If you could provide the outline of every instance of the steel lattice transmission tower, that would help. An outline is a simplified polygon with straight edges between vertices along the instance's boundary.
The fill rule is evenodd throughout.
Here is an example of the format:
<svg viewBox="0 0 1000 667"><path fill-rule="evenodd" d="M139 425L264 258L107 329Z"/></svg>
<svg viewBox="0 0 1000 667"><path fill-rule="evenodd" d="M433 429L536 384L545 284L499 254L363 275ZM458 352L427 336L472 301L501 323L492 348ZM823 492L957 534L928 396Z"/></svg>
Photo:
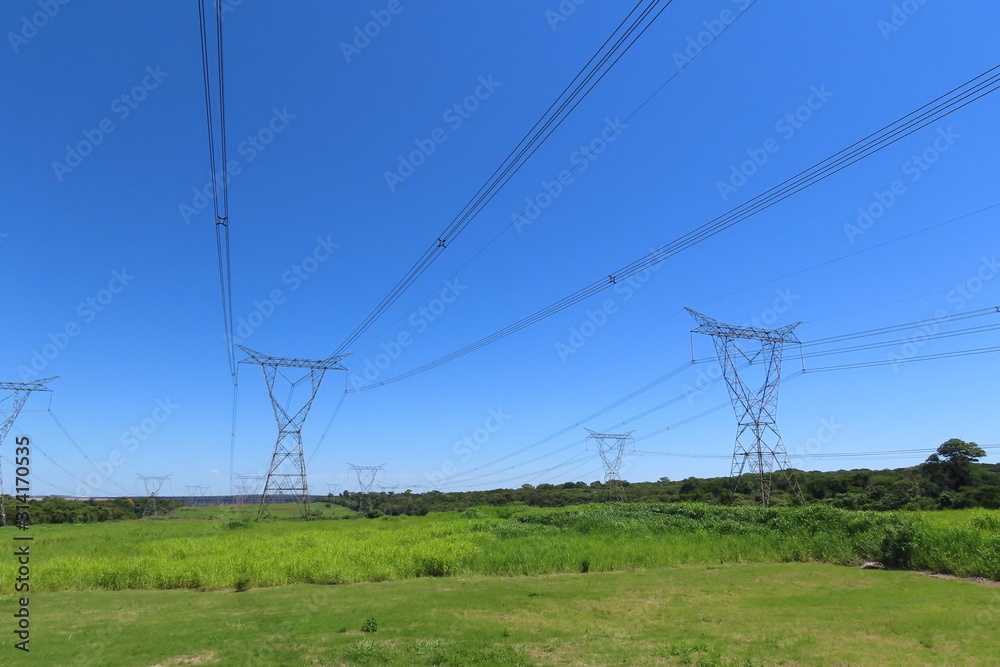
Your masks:
<svg viewBox="0 0 1000 667"><path fill-rule="evenodd" d="M31 392L36 391L52 392L43 385L57 378L51 377L35 381L25 382L0 382L0 391L11 392L0 401L0 405L9 398L12 403L3 410L9 413L0 425L0 453L2 453L2 445ZM6 514L2 504L3 490L3 483L2 464L0 464L0 525L6 525Z"/></svg>
<svg viewBox="0 0 1000 667"><path fill-rule="evenodd" d="M163 485L172 475L156 476L140 475L136 475L143 481L147 497L147 502L143 512L143 518L150 516L156 516L156 498Z"/></svg>
<svg viewBox="0 0 1000 667"><path fill-rule="evenodd" d="M365 499L368 500L368 509L371 510L371 490L379 474L386 464L382 464L375 466L361 466L349 463L350 468L355 471L358 481L361 495L358 512L360 514L364 513Z"/></svg>
<svg viewBox="0 0 1000 667"><path fill-rule="evenodd" d="M348 370L339 363L347 354L332 356L326 359L318 360L273 357L259 353L243 346L237 346L249 356L240 363L261 364L278 428L278 434L260 502L257 520L268 515L268 505L278 498L293 497L305 519L309 517L309 495L301 430L327 370ZM290 410L292 393L297 385L309 379L309 397L297 410ZM284 406L275 394L275 381L279 375L290 384L287 400ZM298 379L290 379L279 369L298 369L304 372Z"/></svg>
<svg viewBox="0 0 1000 667"><path fill-rule="evenodd" d="M197 500L200 498L204 498L210 487L198 485L185 485L187 492L187 494L192 503L196 505L201 504L201 505L208 504L203 500Z"/></svg>
<svg viewBox="0 0 1000 667"><path fill-rule="evenodd" d="M235 505L246 506L250 498L256 498L260 490L261 485L264 479L264 475L247 475L235 474L234 476L239 482L237 494L235 501Z"/></svg>
<svg viewBox="0 0 1000 667"><path fill-rule="evenodd" d="M589 429L585 429L589 432L588 441L594 442L603 464L605 472L605 482L608 486L608 499L626 502L624 486L621 479L620 469L626 447L630 446L634 448L634 440L632 436L633 431L621 434L598 433Z"/></svg>
<svg viewBox="0 0 1000 667"><path fill-rule="evenodd" d="M783 348L786 343L800 343L793 331L801 322L774 329L723 324L707 316L686 308L700 325L692 332L705 334L712 337L737 418L738 427L730 475L735 478L733 493L737 490L744 474L756 477L756 490L761 503L766 507L770 502L772 474L775 469L782 471L794 492L801 498L802 494L790 470L790 462L776 425L777 403ZM757 366L763 376L758 388L749 386L745 380L751 366Z"/></svg>

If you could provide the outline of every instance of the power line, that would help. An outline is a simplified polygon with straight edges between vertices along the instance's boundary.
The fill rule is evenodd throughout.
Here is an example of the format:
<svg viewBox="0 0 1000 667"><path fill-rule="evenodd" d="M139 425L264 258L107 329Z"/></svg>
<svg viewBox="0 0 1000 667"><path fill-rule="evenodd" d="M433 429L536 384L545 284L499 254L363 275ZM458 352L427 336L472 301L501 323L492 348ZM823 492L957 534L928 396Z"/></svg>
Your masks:
<svg viewBox="0 0 1000 667"><path fill-rule="evenodd" d="M49 411L49 415L68 440L74 447L94 469L100 472L98 467L83 450L77 443L53 412ZM127 494L129 494L129 490L117 483L108 475L106 479L115 486Z"/></svg>
<svg viewBox="0 0 1000 667"><path fill-rule="evenodd" d="M898 358L876 361L811 368L804 370L808 373L845 370L917 362L932 360L955 358L1000 352L1000 346L994 346L975 349Z"/></svg>
<svg viewBox="0 0 1000 667"><path fill-rule="evenodd" d="M859 338L898 332L911 329L970 319L987 315L1000 313L1000 307L992 306L961 313L956 313L904 323L892 325L805 341L801 343L803 347L826 344Z"/></svg>
<svg viewBox="0 0 1000 667"><path fill-rule="evenodd" d="M937 450L919 449L899 449L895 450L865 451L859 452L840 452L812 454L802 458L814 459L835 458L894 458L909 455L931 455ZM728 459L730 456L720 455L694 454L651 451L647 450L636 450L637 454L641 455L705 459ZM979 445L986 451L1000 450L1000 445Z"/></svg>
<svg viewBox="0 0 1000 667"><path fill-rule="evenodd" d="M633 392L568 425L540 439L513 452L504 455L466 471L457 482L464 482L469 474L473 473L510 459L537 447L579 427L615 408L633 399L654 388L688 368L689 364L685 363L677 367ZM585 438L574 442L567 446L538 458L544 458L553 454L585 443ZM537 458L530 461L540 460Z"/></svg>
<svg viewBox="0 0 1000 667"><path fill-rule="evenodd" d="M699 306L742 293L819 268L877 249L949 224L965 220L981 213L1000 207L1000 202L985 207L947 220L930 225L914 231L847 254L841 255L817 264L759 283L693 304L693 306Z"/></svg>
<svg viewBox="0 0 1000 667"><path fill-rule="evenodd" d="M382 316L464 230L580 103L673 1L669 0L648 20L662 0L652 0L645 8L639 9L645 0L640 0L601 46L503 161L417 261L339 347L335 354L343 353ZM639 12L623 32L623 26ZM606 47L618 35L611 48Z"/></svg>
<svg viewBox="0 0 1000 667"><path fill-rule="evenodd" d="M221 301L224 325L224 337L233 389L231 417L230 452L230 493L234 492L234 474L238 397L238 365L236 361L232 288L232 270L228 196L229 181L225 98L223 18L223 6L221 2L215 2L216 70L219 115L218 120L218 157L216 150L216 119L213 113L211 75L205 0L199 0L199 26L208 148L210 163L210 174Z"/></svg>
<svg viewBox="0 0 1000 667"><path fill-rule="evenodd" d="M846 347L817 351L801 355L803 358L811 358L869 350L895 346L912 342L912 337ZM968 328L950 332L941 332L921 335L919 341L924 342L993 331L1000 329L999 324Z"/></svg>
<svg viewBox="0 0 1000 667"><path fill-rule="evenodd" d="M993 306L964 313L959 313L888 326L848 333L802 342L800 348L826 345L836 342L844 342L922 328L936 327L943 324L991 315L1000 314L1000 306ZM914 335L907 338L899 338L878 342L800 353L802 359L883 348L912 342ZM1000 328L1000 324L990 324L950 331L923 333L919 335L921 342L988 332ZM712 361L711 357L694 360L694 363L704 363Z"/></svg>
<svg viewBox="0 0 1000 667"><path fill-rule="evenodd" d="M470 475L515 457L556 438L648 391L687 368L689 364L684 364L603 408L526 446L476 467L442 485L446 487L487 479L536 462L579 446L586 441L581 439L529 459L499 470L479 475ZM990 307L942 318L923 320L834 336L822 340L846 340L852 337L863 337L875 332L898 331L945 319L953 321L995 313L998 308ZM681 393L609 427L605 430L621 428L687 398L688 393ZM636 442L645 440L724 409L730 403L722 403L690 417L635 438ZM826 367L799 371L783 379L783 384L801 376L806 372L832 370L844 370L871 366L888 365L901 360L887 360ZM805 358L899 344L899 339L866 346L854 346L805 354ZM1000 351L999 347L979 350L952 352L911 358L915 361L919 360L965 356L996 351ZM998 328L995 324L951 332L944 332L926 338L934 339L987 331ZM721 377L705 382L702 388L706 388L721 381ZM741 369L751 364L742 364ZM528 477L523 475L512 479Z"/></svg>
<svg viewBox="0 0 1000 667"><path fill-rule="evenodd" d="M699 58L746 13L756 4L758 0L751 0L728 24L695 54L689 57L686 62L678 66L677 70L650 94L617 125L614 130L626 124L644 108L678 76ZM464 263L459 268L451 277L454 278L485 251L511 228L515 225L515 217ZM587 163L587 158L605 147L610 139L601 137L597 144L592 146L581 158L576 164L571 165L568 172L582 171ZM405 314L379 334L376 339L380 338L391 328L407 317ZM422 303L433 295L437 288L434 289L417 302ZM530 204L521 211L519 215L524 215L530 209ZM551 194L551 189L546 189L547 194Z"/></svg>
<svg viewBox="0 0 1000 667"><path fill-rule="evenodd" d="M223 37L222 4L216 3L215 21L216 25L216 56L219 105L219 149L217 155L216 144L216 122L212 101L211 67L209 60L208 31L204 0L199 0L199 21L205 108L213 208L214 212L217 256L227 352L231 375L235 384L237 369L235 357L231 277L228 195L228 165L224 92ZM218 160L221 156L221 168Z"/></svg>
<svg viewBox="0 0 1000 667"><path fill-rule="evenodd" d="M351 390L363 391L400 381L433 369L500 340L601 292L733 226L814 184L895 143L907 136L1000 88L1000 64L975 77L833 155L733 209L698 227L668 244L643 256L613 273L500 330L451 353L416 368L371 385Z"/></svg>

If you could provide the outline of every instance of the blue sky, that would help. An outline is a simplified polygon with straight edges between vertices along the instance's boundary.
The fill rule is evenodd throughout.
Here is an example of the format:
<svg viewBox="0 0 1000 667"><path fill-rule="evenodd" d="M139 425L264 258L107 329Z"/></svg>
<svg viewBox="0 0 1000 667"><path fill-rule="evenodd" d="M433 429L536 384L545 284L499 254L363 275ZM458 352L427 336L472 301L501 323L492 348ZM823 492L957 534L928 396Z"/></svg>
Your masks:
<svg viewBox="0 0 1000 667"><path fill-rule="evenodd" d="M171 474L174 493L195 484L228 491L231 392L222 327L213 220L197 199L209 179L196 3L9 1L0 6L3 170L4 379L58 375L48 415L48 396L34 396L12 432L33 436L37 493L76 492L90 475L94 496L134 491L136 474ZM581 171L579 148L626 119L671 76L701 33L732 21L746 2L676 0L432 267L354 347L345 363L358 383L386 349L396 358L369 378L379 381L429 362L526 316L741 203L999 63L998 6L989 0L825 4L759 0L624 125ZM681 309L689 305L727 323L793 324L803 341L997 305L998 250L997 95L990 95L662 264L646 281L608 291L482 350L405 381L348 395L321 448L316 446L345 385L344 372L330 371L304 430L312 488L345 480L348 464L385 464L386 484L454 489L600 479L597 455L577 461L584 425L495 465L489 463L566 427L690 360L692 319ZM390 2L230 2L226 17L227 139L235 170L230 186L234 315L250 324L243 344L271 355L318 358L331 354L448 223L625 15L626 6L595 2L401 3L369 43L353 40ZM781 388L779 427L796 466L811 469L910 465L920 456L847 461L806 455L935 447L951 436L996 444L996 354L805 375ZM728 474L736 421L728 407L641 442L640 449L686 456L634 456L624 474L630 481ZM629 425L638 437L728 401L720 383L692 393L711 366L698 364L585 425L601 431L681 394L683 399ZM276 429L259 367L241 371L235 472L262 473ZM529 224L511 224L543 187L574 166L573 179ZM916 344L919 355L995 345L995 333ZM858 208L870 208L896 181L903 183L884 212L858 233ZM903 348L839 356L829 364L881 360ZM410 175L399 161L431 141L435 148ZM731 174L755 154L761 162L743 182ZM93 146L79 161L66 152L82 142ZM924 169L912 161L926 151L936 159ZM702 337L695 352L709 357L712 344ZM801 368L790 349L785 374Z"/></svg>

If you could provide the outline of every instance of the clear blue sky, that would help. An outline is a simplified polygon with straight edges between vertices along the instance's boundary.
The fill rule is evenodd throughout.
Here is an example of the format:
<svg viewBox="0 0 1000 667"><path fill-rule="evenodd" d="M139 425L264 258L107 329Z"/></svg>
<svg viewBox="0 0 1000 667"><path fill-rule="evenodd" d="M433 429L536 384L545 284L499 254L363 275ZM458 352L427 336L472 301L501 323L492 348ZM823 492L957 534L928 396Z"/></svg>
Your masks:
<svg viewBox="0 0 1000 667"><path fill-rule="evenodd" d="M135 474L171 474L174 493L196 484L228 492L231 392L223 337L213 224L209 212L182 215L209 179L196 2L66 2L40 20L46 2L9 0L0 5L4 217L0 225L4 289L3 379L17 380L48 343L61 347L34 377L53 376L52 414L25 412L11 435L30 433L37 448L35 493L66 493L91 474L97 496L135 489ZM675 58L709 25L740 11L743 0L676 0L429 271L362 340L345 362L354 377L401 333L413 339L378 379L422 365L539 309L701 224L1000 63L1000 6L990 0L903 2L914 14L893 16L893 3L759 1L639 112L533 223L495 237L607 124L628 116L676 70ZM762 318L776 326L800 321L804 340L1000 304L996 279L978 283L968 299L949 292L977 277L996 278L998 207L815 269L816 265L1000 203L997 173L999 96L993 94L663 264L632 296L612 290L455 362L391 386L350 395L320 450L315 447L344 386L344 373L330 372L305 429L313 488L344 480L348 464L386 464L386 480L404 487L476 488L601 478L597 458L534 475L578 456L579 448L556 452L586 434L581 427L473 475L493 474L464 484L427 481L451 462L456 477L574 423L690 359L691 305L726 323ZM625 4L583 2L562 21L557 0L478 3L400 1L401 9L362 50L343 48L388 2L230 2L225 25L229 156L239 164L230 191L235 316L245 319L277 289L282 299L244 342L270 355L317 358L331 353L446 225L626 14ZM950 437L1000 443L996 417L998 355L802 376L782 387L779 425L795 466L812 469L910 465L922 457L853 461L802 458L801 454L934 447ZM276 432L259 368L241 368L236 472L262 473ZM728 457L736 422L728 408L641 442L642 450ZM729 474L726 458L634 457L624 476L632 481ZM681 393L709 367L697 365L586 425L603 430ZM630 424L639 437L728 400L719 384ZM390 187L385 175L438 128L445 139L413 174ZM863 235L844 228L897 179L906 189ZM724 201L718 183L769 141L776 152ZM558 350L608 297L616 310L572 355ZM921 355L997 344L994 334L926 342ZM947 151L914 182L906 164L950 131ZM488 423L492 409L505 421L476 452L454 446ZM131 449L121 436L155 417L166 417ZM482 99L466 119L446 112L478 90ZM886 359L887 349L828 360L840 363ZM67 146L95 142L90 154L67 163ZM814 107L797 127L779 121L810 102ZM280 129L266 146L247 141L269 126ZM337 246L312 265L319 239ZM698 357L712 353L709 339L696 340ZM27 407L43 410L49 397L34 396ZM786 374L800 368L791 351Z"/></svg>

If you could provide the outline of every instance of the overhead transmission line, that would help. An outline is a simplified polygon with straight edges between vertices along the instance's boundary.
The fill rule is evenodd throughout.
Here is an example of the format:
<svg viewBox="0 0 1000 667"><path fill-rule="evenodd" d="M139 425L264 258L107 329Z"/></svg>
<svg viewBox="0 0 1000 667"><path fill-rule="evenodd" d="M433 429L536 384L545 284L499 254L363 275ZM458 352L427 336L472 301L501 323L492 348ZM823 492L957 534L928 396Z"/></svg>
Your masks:
<svg viewBox="0 0 1000 667"><path fill-rule="evenodd" d="M433 369L500 340L597 294L731 227L818 182L885 148L1000 88L1000 64L956 87L906 115L879 129L831 156L667 244L608 275L512 324L451 353L416 368L371 385L351 390L363 391L400 381Z"/></svg>
<svg viewBox="0 0 1000 667"><path fill-rule="evenodd" d="M820 372L846 370L879 366L892 365L925 361L973 356L996 353L1000 352L1000 346L987 347L957 351L896 358L865 362L810 368L804 372Z"/></svg>
<svg viewBox="0 0 1000 667"><path fill-rule="evenodd" d="M908 331L915 329L927 329L931 327L938 327L944 324L992 315L1000 315L1000 306L991 306L963 313L946 314L941 316L836 335L804 341L799 344L800 350L835 343L849 342L860 339ZM911 338L898 338L885 341L804 352L799 355L802 359L888 347L909 342ZM1000 328L1000 323L958 329L953 331L936 331L920 334L920 341L926 341L987 332ZM693 360L694 363L705 363L715 361L714 357Z"/></svg>
<svg viewBox="0 0 1000 667"><path fill-rule="evenodd" d="M820 350L801 355L803 359L877 349L895 346L912 342L913 337L845 347L828 350ZM1000 324L993 324L976 327L970 327L953 331L921 334L919 338L921 343L929 341L999 330Z"/></svg>
<svg viewBox="0 0 1000 667"><path fill-rule="evenodd" d="M618 123L614 129L624 126L644 108L676 78L707 51L718 39L735 25L737 21L755 5L758 0L750 0L736 15L695 54L686 60L651 93L622 120ZM530 204L517 215L512 216L512 220L502 228L464 263L457 270L454 275L458 274L475 260L511 228L515 226L515 221L519 215L527 214ZM592 143L588 151L582 155L580 161L569 168L570 172L583 170L590 155L602 153L610 139L601 137L596 144ZM381 338L387 331L408 316L404 314L375 338ZM435 294L437 287L419 300L418 304L425 301ZM552 190L546 189L550 195Z"/></svg>
<svg viewBox="0 0 1000 667"><path fill-rule="evenodd" d="M835 458L893 458L910 455L929 455L937 452L932 449L900 449L896 450L864 451L860 452L837 452L810 454L805 458L812 459ZM662 452L643 450L635 450L638 455L662 456L684 458L715 459L730 459L732 456L720 455L694 454ZM1000 450L1000 445L979 445L986 451Z"/></svg>
<svg viewBox="0 0 1000 667"><path fill-rule="evenodd" d="M72 445L96 471L101 472L97 464L91 459L70 434L60 420L56 417L55 413L49 410L49 415L67 439ZM110 475L105 475L104 478L125 493L128 494L131 492L113 479Z"/></svg>
<svg viewBox="0 0 1000 667"><path fill-rule="evenodd" d="M235 380L237 366L233 344L234 338L232 296L228 196L228 164L226 134L224 79L222 3L215 3L216 70L217 92L213 95L212 77L205 0L199 0L199 20L204 96L212 194L218 265L226 344L231 374ZM214 113L213 98L216 94L218 98L218 119Z"/></svg>
<svg viewBox="0 0 1000 667"><path fill-rule="evenodd" d="M849 253L843 254L816 264L752 285L740 288L725 294L701 301L691 305L696 307L759 288L766 285L792 277L848 259L918 235L953 223L967 220L977 215L1000 207L1000 202L987 206L907 233Z"/></svg>
<svg viewBox="0 0 1000 667"><path fill-rule="evenodd" d="M469 477L470 474L493 466L539 446L557 437L580 427L593 419L657 386L682 370L690 367L690 363L686 363L628 395L555 432L520 449L471 469L454 479L450 480L446 486L488 478L529 464L582 445L586 442L586 437L582 438L533 458L490 473ZM687 393L681 393L653 407L603 429L605 431L628 425L689 397ZM637 442L649 438L730 406L729 402L719 405L648 434L635 438ZM703 384L706 388L723 380L721 376ZM785 382L802 373L798 373L785 378Z"/></svg>
<svg viewBox="0 0 1000 667"><path fill-rule="evenodd" d="M520 455L575 429L595 418L647 392L691 365L685 363L640 388L581 419L523 447L473 468L441 485L445 488L491 478L580 446L586 439L582 438L534 457L495 471L477 475L473 474ZM987 307L964 313L959 313L831 336L802 343L802 347L826 344L909 330L930 325L958 321L1000 313L1000 307ZM924 355L907 358L854 363L799 371L783 379L786 383L808 372L842 370L906 362L957 357L1000 351L1000 346L994 347ZM638 443L719 411L731 405L727 402L635 438ZM898 345L906 339L895 339L866 345L841 347L804 354L804 358L845 353ZM687 393L681 393L603 430L611 430L628 425L689 397ZM927 334L923 339L928 340L979 333L999 329L1000 325L991 325ZM699 390L721 382L722 378L718 377L703 384ZM503 480L527 478L532 474L525 474ZM560 468L560 464L541 471L543 473ZM706 363L711 359L700 359L693 363ZM495 479L487 483L500 483ZM721 455L716 458L731 458Z"/></svg>
<svg viewBox="0 0 1000 667"><path fill-rule="evenodd" d="M215 31L216 53L215 74L217 83L218 119L214 112L213 102L212 69L210 62L209 32L205 0L198 0L201 54L211 186L222 311L227 358L233 387L230 444L230 492L233 493L238 393L238 365L236 357L232 291L232 269L229 218L228 193L229 182L225 100L223 17L223 2L215 2Z"/></svg>
<svg viewBox="0 0 1000 667"><path fill-rule="evenodd" d="M48 486L64 493L69 496L73 496L77 495L73 491L60 486L41 478L32 470L32 480ZM9 459L5 456L0 456L0 460L7 463L12 469L16 469L16 464L13 460Z"/></svg>
<svg viewBox="0 0 1000 667"><path fill-rule="evenodd" d="M523 448L500 457L471 469L462 474L463 477L514 457L538 446L574 429L621 404L638 396L655 387L684 369L688 368L689 364L685 363L629 395L618 400L594 413L575 422ZM997 208L1000 203L996 203L969 213L963 214L879 243L873 246L849 253L800 270L756 285L750 288L746 288L704 301L694 305L706 303L729 296L785 278L843 260L852 256L873 250L940 227L960 221L966 220L975 215ZM728 402L718 405L704 412L676 423L641 436L635 440L640 441L667 431L718 411L730 406ZM643 333L640 337L647 335L655 329L664 324L677 314L685 312L681 309L666 318ZM683 397L676 397L656 406L661 409ZM802 346L827 342L827 338L805 342ZM932 320L920 320L910 325L922 325ZM698 363L714 361L714 357L694 361ZM721 376L704 385L706 387L713 383L721 381ZM576 375L560 383L562 384L571 381ZM550 455L562 451L566 448L550 452ZM344 397L342 394L338 409L342 405ZM941 318L934 318L933 322L940 322ZM949 316L953 322L958 316ZM786 381L797 376L793 375L786 378ZM846 336L858 336L858 331L856 333ZM575 442L574 446L580 444L580 442ZM892 325L897 328L902 325ZM628 345L638 339L633 339ZM731 456L721 456L727 459ZM331 424L327 424L328 431ZM985 311L991 311L988 307ZM488 477L488 474L480 477ZM839 336L829 338L839 338ZM463 481L460 477L459 482ZM319 442L322 443L322 437ZM349 390L345 389L345 393Z"/></svg>
<svg viewBox="0 0 1000 667"><path fill-rule="evenodd" d="M640 0L526 134L447 226L389 292L353 331L333 354L341 354L357 341L405 292L464 230L593 89L662 13L673 0Z"/></svg>

